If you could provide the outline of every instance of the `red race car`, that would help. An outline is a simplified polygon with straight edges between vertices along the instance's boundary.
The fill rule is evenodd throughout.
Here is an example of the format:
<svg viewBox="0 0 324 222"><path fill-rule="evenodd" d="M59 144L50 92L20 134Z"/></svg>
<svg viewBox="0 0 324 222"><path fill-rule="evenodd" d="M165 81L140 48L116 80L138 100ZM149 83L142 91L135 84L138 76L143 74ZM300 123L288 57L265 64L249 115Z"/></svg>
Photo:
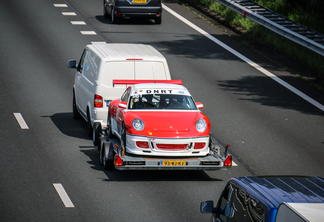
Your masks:
<svg viewBox="0 0 324 222"><path fill-rule="evenodd" d="M195 102L188 90L182 84L182 80L114 80L114 84L122 84L128 86L121 98L113 101L109 104L108 121L110 136L117 136L124 144L126 153L138 155L183 157L194 156L205 156L210 152L209 148L210 136L210 120L199 110L203 108L203 103Z"/></svg>

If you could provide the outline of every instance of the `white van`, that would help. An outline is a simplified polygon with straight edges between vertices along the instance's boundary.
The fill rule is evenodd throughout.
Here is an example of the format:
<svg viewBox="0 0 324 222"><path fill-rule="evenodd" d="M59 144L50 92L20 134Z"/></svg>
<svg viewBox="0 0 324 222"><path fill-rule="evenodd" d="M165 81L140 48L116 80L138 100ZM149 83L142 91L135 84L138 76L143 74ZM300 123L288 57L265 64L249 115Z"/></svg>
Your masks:
<svg viewBox="0 0 324 222"><path fill-rule="evenodd" d="M75 60L68 60L68 68L72 68L76 69L75 80L73 88L73 117L76 119L82 116L88 123L88 135L93 137L94 144L97 145L100 131L107 127L108 106L111 101L120 97L125 90L126 85L113 86L113 79L143 79L170 80L171 78L166 59L163 55L150 45L136 44L122 44L103 43L99 44L91 44L86 46L78 64Z"/></svg>

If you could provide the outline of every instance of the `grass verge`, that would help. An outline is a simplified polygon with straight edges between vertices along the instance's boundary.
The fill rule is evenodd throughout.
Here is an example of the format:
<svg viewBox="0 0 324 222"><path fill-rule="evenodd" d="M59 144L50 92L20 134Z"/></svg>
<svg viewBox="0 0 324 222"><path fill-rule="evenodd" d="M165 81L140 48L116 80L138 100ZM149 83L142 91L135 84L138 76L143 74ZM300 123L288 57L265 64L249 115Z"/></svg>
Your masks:
<svg viewBox="0 0 324 222"><path fill-rule="evenodd" d="M250 33L278 49L286 52L289 56L302 62L311 67L315 71L311 75L321 82L324 82L324 57L308 49L273 32L250 20L245 18L237 13L215 1L216 0L191 0L189 4L200 4L221 15L229 25L233 25L242 27ZM286 0L255 0L253 1L292 20L321 33L324 33L324 21L319 16L306 14L301 8L295 5L291 5L286 2ZM320 88L323 92L323 87L319 87L313 84L316 88Z"/></svg>

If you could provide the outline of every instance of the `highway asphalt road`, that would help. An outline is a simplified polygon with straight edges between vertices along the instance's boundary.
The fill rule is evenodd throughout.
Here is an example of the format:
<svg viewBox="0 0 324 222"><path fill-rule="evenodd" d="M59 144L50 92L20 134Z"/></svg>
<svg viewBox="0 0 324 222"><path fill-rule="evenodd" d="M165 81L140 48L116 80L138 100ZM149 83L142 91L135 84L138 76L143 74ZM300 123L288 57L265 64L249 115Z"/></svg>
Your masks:
<svg viewBox="0 0 324 222"><path fill-rule="evenodd" d="M0 221L207 221L210 217L199 212L200 202L209 199L216 201L228 179L235 176L256 175L313 175L324 176L324 112L201 34L164 9L161 26L149 20L125 20L115 26L102 15L102 0L39 0L19 1L0 1L0 92L1 96L0 135ZM86 122L72 119L72 89L75 71L67 69L67 60L79 59L85 45L92 42L127 43L143 43L153 45L167 58L173 79L181 79L197 101L204 103L203 111L211 120L213 135L222 143L231 145L230 150L238 166L226 171L104 171L98 160L98 153L92 144L92 140L86 136ZM172 1L164 4L218 39L324 105L324 94L310 88L304 83L255 54ZM74 24L70 21L82 21L86 24ZM74 11L75 15L62 13ZM24 121L18 122L20 114Z"/></svg>

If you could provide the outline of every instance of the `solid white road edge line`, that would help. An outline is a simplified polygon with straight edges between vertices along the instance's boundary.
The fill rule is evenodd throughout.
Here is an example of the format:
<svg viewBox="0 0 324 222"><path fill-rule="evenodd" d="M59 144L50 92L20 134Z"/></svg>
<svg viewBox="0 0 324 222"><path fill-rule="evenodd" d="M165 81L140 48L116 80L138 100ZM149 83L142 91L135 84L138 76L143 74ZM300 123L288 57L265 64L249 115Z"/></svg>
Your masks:
<svg viewBox="0 0 324 222"><path fill-rule="evenodd" d="M271 78L283 86L296 94L321 110L324 111L324 106L318 102L308 96L289 84L285 82L270 72L260 66L251 60L244 56L225 44L214 37L208 33L192 23L169 8L163 4L162 3L163 9L164 9L177 18L198 32L211 40L217 44L233 54L241 59L267 76Z"/></svg>
<svg viewBox="0 0 324 222"><path fill-rule="evenodd" d="M29 128L21 114L22 113L13 113L21 128L22 129L29 129Z"/></svg>
<svg viewBox="0 0 324 222"><path fill-rule="evenodd" d="M65 206L65 207L70 208L74 208L74 206L71 200L65 190L61 183L53 183L53 185L60 197Z"/></svg>

